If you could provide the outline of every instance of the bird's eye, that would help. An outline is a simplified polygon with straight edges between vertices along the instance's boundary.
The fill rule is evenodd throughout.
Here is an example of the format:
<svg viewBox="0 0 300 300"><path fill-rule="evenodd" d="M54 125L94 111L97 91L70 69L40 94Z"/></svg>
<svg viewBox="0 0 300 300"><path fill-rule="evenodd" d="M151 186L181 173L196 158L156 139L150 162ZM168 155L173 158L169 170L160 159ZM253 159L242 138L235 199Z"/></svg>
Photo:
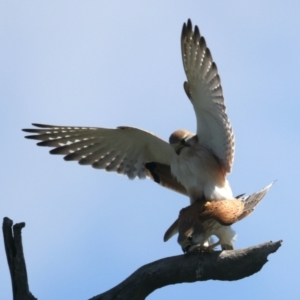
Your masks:
<svg viewBox="0 0 300 300"><path fill-rule="evenodd" d="M192 235L189 235L188 238L189 241L192 241L192 237L193 239Z"/></svg>
<svg viewBox="0 0 300 300"><path fill-rule="evenodd" d="M182 139L181 142L182 145L186 146L187 144L185 139Z"/></svg>

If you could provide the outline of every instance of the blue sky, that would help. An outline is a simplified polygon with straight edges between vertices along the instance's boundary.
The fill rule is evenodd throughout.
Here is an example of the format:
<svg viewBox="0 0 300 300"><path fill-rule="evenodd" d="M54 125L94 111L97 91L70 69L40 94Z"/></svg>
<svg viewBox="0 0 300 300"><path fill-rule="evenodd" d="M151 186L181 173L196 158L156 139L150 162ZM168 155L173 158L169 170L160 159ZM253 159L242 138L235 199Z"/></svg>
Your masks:
<svg viewBox="0 0 300 300"><path fill-rule="evenodd" d="M182 87L185 76L182 65L179 41L182 25L188 18L198 25L207 42L220 73L228 112L236 137L236 153L233 171L228 178L235 194L256 192L274 180L278 180L264 200L250 217L233 226L239 235L235 247L241 248L269 241L285 240L283 245L258 274L237 282L220 282L214 281L168 286L153 293L148 299L185 299L190 298L231 299L299 299L299 280L299 198L297 194L300 144L299 132L300 24L299 1L183 1L179 4L172 1L149 2L143 1L1 1L0 6L0 84L1 106L0 117L2 166L0 170L0 217L8 216L16 222L26 221L26 227L23 232L24 248L31 292L40 299L86 299L113 287L142 265L161 258L182 253L174 238L165 244L162 239L164 232L174 220L181 208L188 205L188 198L160 187L149 180L130 180L126 177L81 166L74 162L64 162L61 156L50 156L47 148L36 147L33 141L25 140L21 128L28 128L32 122L59 125L95 126L112 128L122 125L138 127L155 133L166 140L175 129L183 128L195 131L196 126L194 113ZM11 299L10 278L2 241L0 247L0 299Z"/></svg>

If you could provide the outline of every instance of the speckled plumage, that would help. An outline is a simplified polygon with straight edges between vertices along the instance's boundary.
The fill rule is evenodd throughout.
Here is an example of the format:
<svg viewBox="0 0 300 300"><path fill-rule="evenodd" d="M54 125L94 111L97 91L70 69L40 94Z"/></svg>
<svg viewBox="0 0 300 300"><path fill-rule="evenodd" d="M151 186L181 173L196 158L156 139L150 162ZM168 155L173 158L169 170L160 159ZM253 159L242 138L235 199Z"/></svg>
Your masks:
<svg viewBox="0 0 300 300"><path fill-rule="evenodd" d="M164 240L166 241L173 235L178 232L178 242L185 252L200 248L205 244L210 236L217 236L220 240L216 243L209 246L213 248L218 245L221 245L223 249L233 249L233 243L236 237L235 232L231 229L230 225L241 220L242 219L252 213L256 206L263 198L269 190L272 185L272 183L262 190L255 193L249 196L238 198L220 200L206 201L198 201L181 210L178 218L165 233Z"/></svg>

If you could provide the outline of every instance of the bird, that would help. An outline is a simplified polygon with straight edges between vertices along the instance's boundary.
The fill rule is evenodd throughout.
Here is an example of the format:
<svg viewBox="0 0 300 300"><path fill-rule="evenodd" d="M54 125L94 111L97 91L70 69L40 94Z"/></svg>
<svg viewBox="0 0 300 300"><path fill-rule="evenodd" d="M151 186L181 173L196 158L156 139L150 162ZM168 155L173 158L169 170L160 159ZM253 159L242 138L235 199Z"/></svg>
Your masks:
<svg viewBox="0 0 300 300"><path fill-rule="evenodd" d="M80 165L89 165L97 169L103 169L126 175L131 179L148 177L157 183L165 187L189 197L191 209L195 203L206 203L210 201L235 200L230 185L225 176L232 171L235 148L235 142L233 130L227 114L220 77L215 63L204 38L200 33L198 26L193 27L190 18L183 26L181 36L181 48L183 65L187 79L183 85L184 90L194 109L197 122L196 133L181 129L174 131L170 136L168 142L150 132L133 127L121 126L114 128L59 126L32 123L37 128L23 129L26 133L34 133L25 138L41 141L36 145L54 147L49 153L64 155L65 161L78 161ZM222 226L225 238L221 239L221 245L223 249L233 249L235 233L230 226ZM208 239L202 242L207 243Z"/></svg>
<svg viewBox="0 0 300 300"><path fill-rule="evenodd" d="M211 252L216 247L223 244L223 250L232 250L231 248L226 242L230 233L226 228L248 216L252 213L257 205L267 193L273 184L273 182L263 189L248 196L241 195L233 199L216 200L195 202L180 211L179 216L166 232L164 236L164 242L171 238L174 234L178 232L178 242L181 246L184 253L188 252L201 251ZM220 239L216 242L211 241L210 238L213 234Z"/></svg>

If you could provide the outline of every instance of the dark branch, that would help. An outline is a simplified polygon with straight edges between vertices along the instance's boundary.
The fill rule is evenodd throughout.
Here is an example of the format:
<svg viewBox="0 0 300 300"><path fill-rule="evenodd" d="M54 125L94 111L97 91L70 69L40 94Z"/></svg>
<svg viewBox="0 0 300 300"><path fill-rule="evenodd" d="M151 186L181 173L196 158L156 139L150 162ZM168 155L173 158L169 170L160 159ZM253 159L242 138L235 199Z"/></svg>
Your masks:
<svg viewBox="0 0 300 300"><path fill-rule="evenodd" d="M6 217L3 220L3 232L4 242L8 264L10 272L12 285L13 295L13 300L38 300L30 293L29 288L27 274L25 261L23 251L21 231L25 226L25 223L21 223L15 224L12 228L13 221Z"/></svg>
<svg viewBox="0 0 300 300"><path fill-rule="evenodd" d="M186 282L206 281L211 279L216 280L229 281L238 280L250 276L259 271L268 260L267 258L269 254L276 252L283 242L279 241L274 243L270 242L240 250L228 251L218 251L211 253L194 253L166 258L154 262L141 267L120 284L108 291L90 299L92 300L131 299L141 300L157 289L168 285Z"/></svg>
<svg viewBox="0 0 300 300"><path fill-rule="evenodd" d="M130 299L143 300L151 293L157 289L168 285L186 282L204 281L213 279L214 280L230 281L237 280L250 276L259 271L267 261L268 255L277 251L283 241L274 242L270 242L240 250L224 251L218 251L210 253L191 253L162 259L143 266L118 285L110 290L104 293L94 297L90 300ZM3 231L4 241L8 264L11 276L13 295L13 300L38 300L30 293L29 289L26 268L22 244L21 230L25 227L25 223L20 223L13 226L13 221L8 218L4 218L3 223Z"/></svg>

